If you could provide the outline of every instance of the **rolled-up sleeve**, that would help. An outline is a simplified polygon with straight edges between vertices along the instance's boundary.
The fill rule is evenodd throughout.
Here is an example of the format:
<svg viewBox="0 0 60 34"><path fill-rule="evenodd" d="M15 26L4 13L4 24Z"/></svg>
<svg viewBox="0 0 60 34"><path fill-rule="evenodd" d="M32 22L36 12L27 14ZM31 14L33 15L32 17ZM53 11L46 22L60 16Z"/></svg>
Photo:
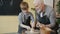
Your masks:
<svg viewBox="0 0 60 34"><path fill-rule="evenodd" d="M18 16L19 25L22 24L22 17L21 12Z"/></svg>
<svg viewBox="0 0 60 34"><path fill-rule="evenodd" d="M56 15L53 9L50 13L50 18L49 16L50 22L50 26L53 27L55 26L56 20Z"/></svg>

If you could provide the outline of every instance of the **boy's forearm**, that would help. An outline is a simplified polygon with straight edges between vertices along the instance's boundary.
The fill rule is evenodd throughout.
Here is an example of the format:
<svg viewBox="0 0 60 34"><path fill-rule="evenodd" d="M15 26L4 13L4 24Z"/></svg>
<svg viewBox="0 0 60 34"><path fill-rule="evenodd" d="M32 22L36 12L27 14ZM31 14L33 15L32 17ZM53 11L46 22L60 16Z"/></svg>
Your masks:
<svg viewBox="0 0 60 34"><path fill-rule="evenodd" d="M30 23L31 27L34 28L35 27L35 23L33 22L34 23Z"/></svg>
<svg viewBox="0 0 60 34"><path fill-rule="evenodd" d="M20 26L27 29L29 26L28 26L21 24L20 25Z"/></svg>

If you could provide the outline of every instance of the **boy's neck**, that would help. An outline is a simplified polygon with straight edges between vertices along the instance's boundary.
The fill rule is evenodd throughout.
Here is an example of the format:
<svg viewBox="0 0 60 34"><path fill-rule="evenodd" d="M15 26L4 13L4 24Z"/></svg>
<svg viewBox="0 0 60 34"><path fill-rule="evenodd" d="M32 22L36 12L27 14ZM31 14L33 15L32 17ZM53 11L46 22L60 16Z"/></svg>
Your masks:
<svg viewBox="0 0 60 34"><path fill-rule="evenodd" d="M28 14L30 12L25 13L27 12L23 12L24 15Z"/></svg>

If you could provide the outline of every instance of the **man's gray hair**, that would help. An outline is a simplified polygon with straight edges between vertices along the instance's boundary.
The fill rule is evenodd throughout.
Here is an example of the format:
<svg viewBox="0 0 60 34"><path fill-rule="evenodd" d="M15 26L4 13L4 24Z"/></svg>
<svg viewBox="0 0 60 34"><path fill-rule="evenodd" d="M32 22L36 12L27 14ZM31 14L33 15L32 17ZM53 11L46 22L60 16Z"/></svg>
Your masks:
<svg viewBox="0 0 60 34"><path fill-rule="evenodd" d="M44 0L34 0L33 4L37 4L44 3Z"/></svg>
<svg viewBox="0 0 60 34"><path fill-rule="evenodd" d="M46 1L45 3L46 0L34 0L33 3L33 4L37 5L35 4L41 4L42 3L46 5Z"/></svg>

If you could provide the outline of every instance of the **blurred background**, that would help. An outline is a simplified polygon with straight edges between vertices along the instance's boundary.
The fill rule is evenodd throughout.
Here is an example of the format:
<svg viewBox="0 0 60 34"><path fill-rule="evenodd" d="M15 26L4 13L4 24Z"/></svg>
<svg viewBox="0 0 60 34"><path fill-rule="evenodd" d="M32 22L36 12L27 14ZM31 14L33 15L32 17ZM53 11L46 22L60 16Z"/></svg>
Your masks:
<svg viewBox="0 0 60 34"><path fill-rule="evenodd" d="M28 2L29 6L29 11L33 13L33 16L35 11L34 11L30 8L34 8L33 1L35 0L0 0L0 34L16 34L18 30L18 15L21 11L20 6L19 8L19 4L23 1ZM58 21L55 21L59 24L60 24L60 0L44 0L44 2L45 4L50 6L53 7L56 13L56 20ZM60 32L60 29L56 30L59 32ZM60 25L59 25L59 26L60 26Z"/></svg>

